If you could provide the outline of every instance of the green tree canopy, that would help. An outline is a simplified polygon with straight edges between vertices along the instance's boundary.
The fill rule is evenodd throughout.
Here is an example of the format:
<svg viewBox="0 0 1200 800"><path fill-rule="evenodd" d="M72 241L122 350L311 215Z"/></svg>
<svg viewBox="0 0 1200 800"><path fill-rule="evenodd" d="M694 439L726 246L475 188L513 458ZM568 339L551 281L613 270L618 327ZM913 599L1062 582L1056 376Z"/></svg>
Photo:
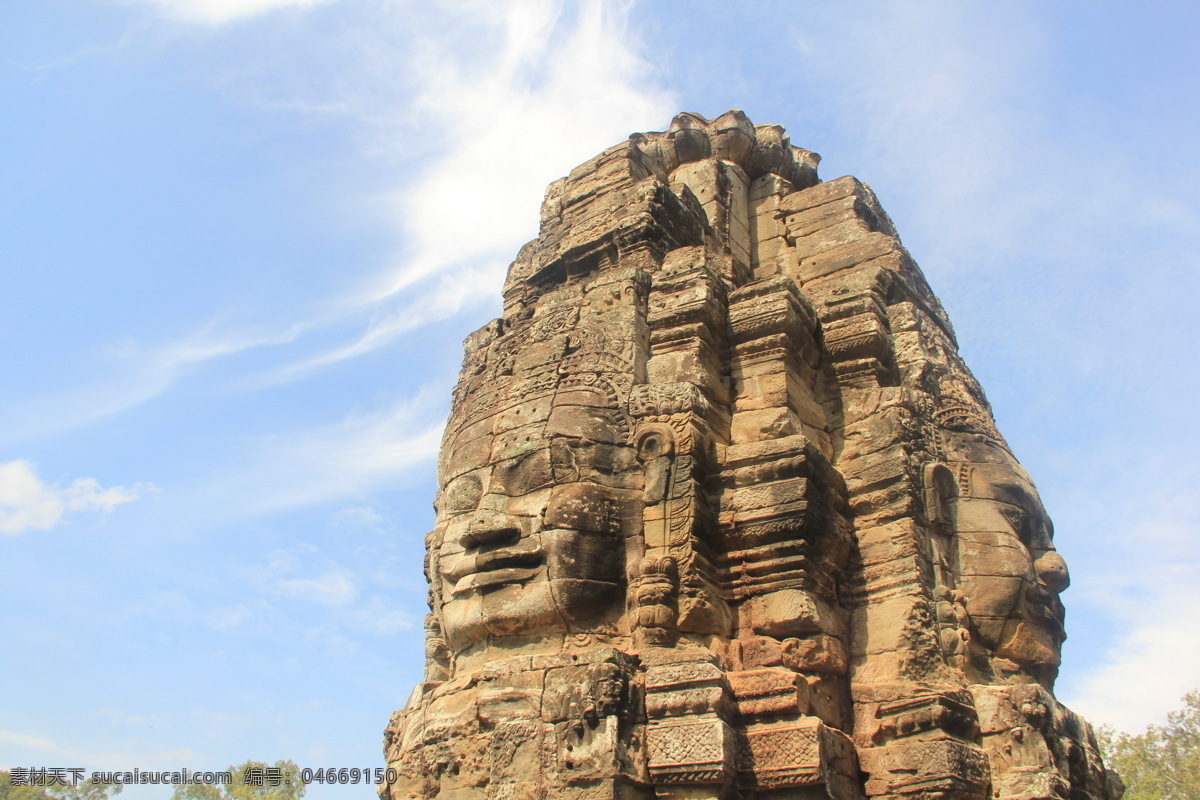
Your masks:
<svg viewBox="0 0 1200 800"><path fill-rule="evenodd" d="M1166 725L1150 725L1144 733L1133 735L1116 732L1103 726L1097 732L1107 765L1119 773L1127 788L1123 800L1200 800L1200 691L1195 690L1184 696L1184 708L1168 714Z"/></svg>

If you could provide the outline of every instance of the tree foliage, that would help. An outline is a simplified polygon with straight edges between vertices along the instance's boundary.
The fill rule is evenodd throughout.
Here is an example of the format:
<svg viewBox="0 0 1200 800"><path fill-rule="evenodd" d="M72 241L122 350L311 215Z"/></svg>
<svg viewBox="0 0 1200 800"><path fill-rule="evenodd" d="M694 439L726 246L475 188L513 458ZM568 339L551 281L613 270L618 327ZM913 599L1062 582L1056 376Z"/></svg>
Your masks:
<svg viewBox="0 0 1200 800"><path fill-rule="evenodd" d="M231 784L224 786L197 784L176 787L170 800L299 800L305 795L306 787L301 780L301 769L291 760L281 760L272 765L263 762L247 761L237 766L230 766L227 771L233 776Z"/></svg>
<svg viewBox="0 0 1200 800"><path fill-rule="evenodd" d="M1123 800L1200 800L1200 691L1193 691L1184 696L1184 708L1168 714L1166 725L1150 725L1144 733L1133 735L1115 732L1108 727L1096 731L1108 765L1119 773L1127 788Z"/></svg>

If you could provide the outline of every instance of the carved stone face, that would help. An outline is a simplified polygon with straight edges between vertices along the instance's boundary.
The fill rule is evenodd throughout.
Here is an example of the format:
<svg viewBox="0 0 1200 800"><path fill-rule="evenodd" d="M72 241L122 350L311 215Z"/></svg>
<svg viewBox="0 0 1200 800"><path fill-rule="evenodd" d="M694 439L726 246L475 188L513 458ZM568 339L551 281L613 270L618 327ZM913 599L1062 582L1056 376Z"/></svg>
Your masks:
<svg viewBox="0 0 1200 800"><path fill-rule="evenodd" d="M432 544L435 569L435 601L440 602L443 629L450 648L457 653L496 638L591 631L611 622L623 603L628 529L640 518L640 478L632 448L628 446L620 411L605 393L583 387L560 389L553 395L529 402L530 413L550 409L544 425L532 424L516 437L496 438L491 463L456 477L441 492Z"/></svg>
<svg viewBox="0 0 1200 800"><path fill-rule="evenodd" d="M1058 595L1069 585L1066 563L1053 547L1051 524L1033 485L1021 467L1007 457L988 463L966 463L958 465L969 472L956 505L956 523L961 569L958 586L966 596L966 609L983 644L992 654L1028 666L1058 666L1064 634L1064 610Z"/></svg>

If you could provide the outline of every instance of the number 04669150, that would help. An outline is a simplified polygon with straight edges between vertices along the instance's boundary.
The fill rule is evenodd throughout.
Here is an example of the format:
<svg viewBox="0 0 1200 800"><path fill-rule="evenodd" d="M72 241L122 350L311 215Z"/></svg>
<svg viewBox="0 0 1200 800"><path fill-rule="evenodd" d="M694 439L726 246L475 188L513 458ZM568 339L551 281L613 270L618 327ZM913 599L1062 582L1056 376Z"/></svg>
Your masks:
<svg viewBox="0 0 1200 800"><path fill-rule="evenodd" d="M397 772L392 768L335 768L331 767L314 769L304 768L300 773L301 781L305 784L317 783L324 784L353 784L366 783L377 784L385 780L389 783L397 781Z"/></svg>

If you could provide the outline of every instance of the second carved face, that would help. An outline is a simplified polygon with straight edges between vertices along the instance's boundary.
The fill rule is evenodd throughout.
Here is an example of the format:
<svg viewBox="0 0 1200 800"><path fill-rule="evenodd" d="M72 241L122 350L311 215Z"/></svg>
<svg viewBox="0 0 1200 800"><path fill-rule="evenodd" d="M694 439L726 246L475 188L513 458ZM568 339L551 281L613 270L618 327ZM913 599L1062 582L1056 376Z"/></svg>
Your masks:
<svg viewBox="0 0 1200 800"><path fill-rule="evenodd" d="M522 397L518 405L482 422L498 435L486 437L489 445L474 457L479 465L449 480L439 494L437 524L431 535L431 576L446 641L455 653L481 649L498 641L614 630L624 607L628 538L640 534L642 474L629 440L629 424L611 380L596 372L568 372L570 366L554 365L560 373L542 394ZM470 430L446 438L448 450L470 450ZM498 419L500 414L524 414L519 426ZM463 402L468 406L486 399L467 396Z"/></svg>
<svg viewBox="0 0 1200 800"><path fill-rule="evenodd" d="M1053 546L1051 524L1032 482L1012 457L997 450L998 456L985 462L960 463L962 494L957 500L955 522L960 570L957 583L965 596L966 609L981 643L993 656L1007 659L1026 668L1053 668L1058 666L1062 642L1065 638L1063 605L1058 595L1069 585L1068 567Z"/></svg>

